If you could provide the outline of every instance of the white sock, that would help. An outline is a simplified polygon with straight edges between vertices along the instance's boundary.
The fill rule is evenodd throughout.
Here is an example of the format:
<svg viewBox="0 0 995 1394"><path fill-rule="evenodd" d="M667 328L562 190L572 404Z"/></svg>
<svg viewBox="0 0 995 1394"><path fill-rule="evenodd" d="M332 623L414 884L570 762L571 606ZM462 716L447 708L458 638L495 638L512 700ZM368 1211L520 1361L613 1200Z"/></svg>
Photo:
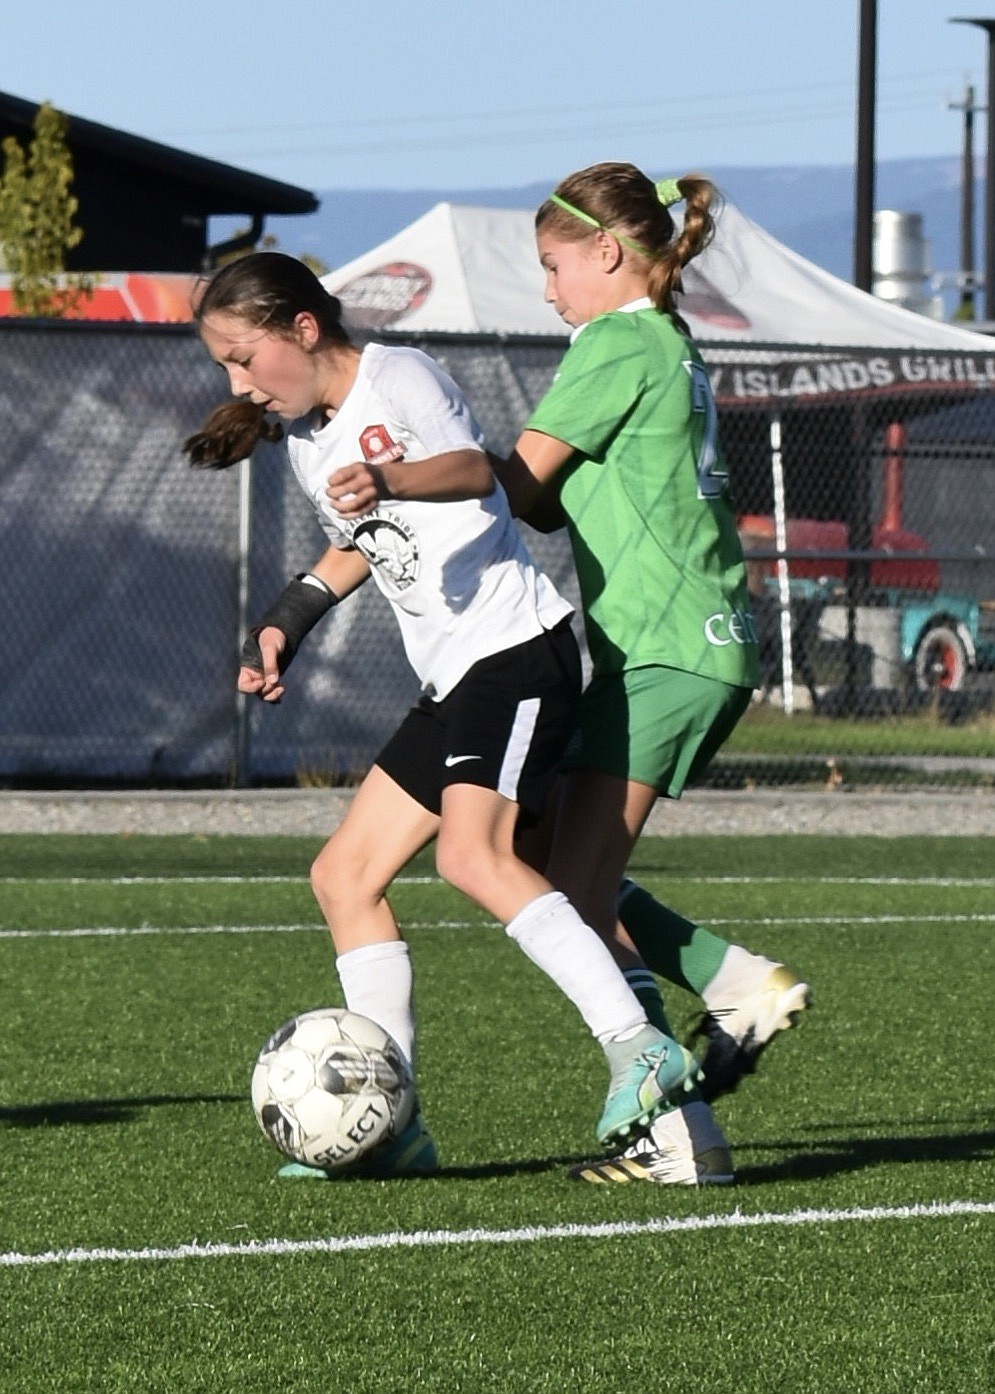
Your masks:
<svg viewBox="0 0 995 1394"><path fill-rule="evenodd" d="M761 955L754 954L736 944L730 944L717 971L702 991L702 1001L709 1010L734 1005L745 996L752 994L761 988L777 964L773 961Z"/></svg>
<svg viewBox="0 0 995 1394"><path fill-rule="evenodd" d="M527 904L506 927L506 931L525 953L565 994L577 1008L592 1033L601 1043L629 1032L634 1033L647 1024L645 1012L604 943L584 921L562 893L551 890Z"/></svg>
<svg viewBox="0 0 995 1394"><path fill-rule="evenodd" d="M336 966L348 1009L373 1020L393 1037L413 1070L414 1063L415 1029L413 1006L413 977L408 945L402 941L385 941L362 946L337 956Z"/></svg>

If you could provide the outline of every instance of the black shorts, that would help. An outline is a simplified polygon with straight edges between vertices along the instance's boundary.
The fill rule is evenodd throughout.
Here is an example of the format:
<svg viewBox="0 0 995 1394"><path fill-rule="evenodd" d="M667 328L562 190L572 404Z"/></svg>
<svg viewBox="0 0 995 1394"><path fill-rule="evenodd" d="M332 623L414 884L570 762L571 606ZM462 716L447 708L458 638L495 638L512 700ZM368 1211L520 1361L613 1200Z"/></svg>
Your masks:
<svg viewBox="0 0 995 1394"><path fill-rule="evenodd" d="M440 814L442 789L452 784L470 784L492 789L519 805L530 822L542 816L564 750L576 723L581 685L581 659L569 619L522 644L477 661L444 700L420 699L374 762L414 799L431 812Z"/></svg>

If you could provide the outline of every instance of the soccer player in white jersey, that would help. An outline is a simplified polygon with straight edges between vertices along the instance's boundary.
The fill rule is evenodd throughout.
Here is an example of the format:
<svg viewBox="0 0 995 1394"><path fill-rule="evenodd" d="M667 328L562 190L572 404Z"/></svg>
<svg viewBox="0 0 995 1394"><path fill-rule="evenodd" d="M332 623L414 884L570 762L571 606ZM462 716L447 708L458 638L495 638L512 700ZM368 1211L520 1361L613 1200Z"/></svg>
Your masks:
<svg viewBox="0 0 995 1394"><path fill-rule="evenodd" d="M572 1001L607 1055L611 1083L596 1133L603 1143L626 1138L689 1088L699 1071L691 1054L648 1021L644 1008L602 941L559 890L515 854L514 839L521 819L540 819L575 717L581 667L568 604L531 561L492 473L478 428L456 384L426 355L410 348L351 345L341 323L339 303L303 263L278 253L258 253L227 265L208 281L195 315L205 347L226 372L236 401L220 408L185 446L195 466L222 468L245 456L263 431L273 438L272 415L286 421L290 462L327 535L329 548L310 570L292 581L248 637L238 686L266 701L280 700L287 664L313 623L372 575L396 615L410 661L421 683L421 698L380 753L339 827L313 863L311 883L331 932L346 1006L383 1025L414 1064L411 960L385 894L393 878L434 837L439 873L504 924L508 933ZM346 516L327 495L327 478L355 462L399 461L396 489L362 517ZM435 1145L419 1114L399 1140L360 1168L374 1175L428 1172L437 1166ZM405 478L431 457L436 479L452 479L431 502L406 498ZM290 1162L282 1175L325 1175Z"/></svg>
<svg viewBox="0 0 995 1394"><path fill-rule="evenodd" d="M575 332L556 378L530 417L509 461L494 461L516 513L539 526L566 524L574 553L593 674L582 700L578 732L567 753L557 827L545 873L607 939L658 1027L670 1034L658 986L646 967L702 996L708 1041L701 1095L679 1100L621 1153L576 1169L579 1178L596 1182L647 1180L664 1184L724 1183L733 1180L731 1154L708 1103L736 1085L777 1031L791 1024L809 1001L809 988L788 967L729 943L678 915L623 877L629 856L658 796L677 799L722 745L747 706L758 676L757 646L708 373L676 306L682 269L712 240L715 187L699 175L656 183L629 163L595 164L564 179L536 215L537 246L546 277L546 298ZM380 468L358 467L331 488L352 493L339 506L357 516L391 486L399 467L387 462ZM677 230L667 206L684 201L684 224ZM432 497L429 462L422 466L426 497Z"/></svg>

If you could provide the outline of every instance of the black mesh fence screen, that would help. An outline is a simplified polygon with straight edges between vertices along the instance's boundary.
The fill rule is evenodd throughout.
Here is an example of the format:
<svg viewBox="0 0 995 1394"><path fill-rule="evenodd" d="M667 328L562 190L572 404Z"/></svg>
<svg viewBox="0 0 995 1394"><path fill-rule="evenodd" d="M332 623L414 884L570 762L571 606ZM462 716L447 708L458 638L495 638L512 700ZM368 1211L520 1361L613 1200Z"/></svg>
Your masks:
<svg viewBox="0 0 995 1394"><path fill-rule="evenodd" d="M334 611L295 660L288 695L277 708L243 702L233 693L241 631L293 573L309 566L324 547L322 535L277 446L260 448L251 463L220 474L190 470L181 443L227 391L190 327L0 321L0 500L4 609L13 642L0 686L0 782L254 783L353 777L365 770L416 692L387 604L371 586ZM764 662L764 687L720 769L735 770L755 726L771 780L787 778L802 719L871 720L893 728L937 709L960 721L992 709L995 666L995 361L916 353L705 345L750 573ZM555 372L563 340L384 335L428 350L463 386L492 448L505 453ZM527 533L530 548L572 600L577 596L565 538ZM774 762L765 713L783 734L785 757Z"/></svg>
<svg viewBox="0 0 995 1394"><path fill-rule="evenodd" d="M207 777L232 768L235 664L232 643L237 587L237 479L194 474L183 465L178 447L185 433L219 397L220 378L190 334L4 324L0 330L0 536L2 540L4 606L12 641L0 686L0 776Z"/></svg>

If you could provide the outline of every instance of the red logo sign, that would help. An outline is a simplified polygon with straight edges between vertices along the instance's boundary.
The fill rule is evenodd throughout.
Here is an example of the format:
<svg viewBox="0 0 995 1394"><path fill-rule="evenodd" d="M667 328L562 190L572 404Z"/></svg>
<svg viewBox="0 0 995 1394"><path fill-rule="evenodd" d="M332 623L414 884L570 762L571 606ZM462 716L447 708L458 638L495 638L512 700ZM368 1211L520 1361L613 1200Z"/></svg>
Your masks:
<svg viewBox="0 0 995 1394"><path fill-rule="evenodd" d="M338 291L337 295L345 309L348 322L358 328L377 329L387 327L423 305L433 285L432 276L425 268L411 262L399 261L385 264L365 273L349 282Z"/></svg>

